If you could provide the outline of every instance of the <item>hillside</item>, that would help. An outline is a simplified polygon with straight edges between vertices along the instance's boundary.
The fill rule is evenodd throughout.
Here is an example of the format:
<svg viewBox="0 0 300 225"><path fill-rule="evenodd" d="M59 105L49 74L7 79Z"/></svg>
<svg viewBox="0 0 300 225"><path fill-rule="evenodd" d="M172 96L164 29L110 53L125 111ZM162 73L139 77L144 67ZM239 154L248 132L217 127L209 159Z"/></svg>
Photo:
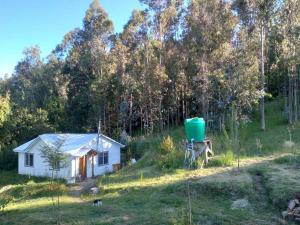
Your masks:
<svg viewBox="0 0 300 225"><path fill-rule="evenodd" d="M131 152L142 158L134 165L127 167L116 173L100 177L97 182L101 191L98 197L103 199L103 206L96 208L91 206L92 197L85 193L79 196L71 195L69 191L71 187L61 184L63 194L61 198L60 215L62 219L62 224L156 224L188 224L188 187L190 194L193 224L209 225L218 224L289 224L281 218L281 211L286 208L288 200L294 197L295 193L300 189L300 176L299 172L300 160L299 151L296 156L293 149L286 148L284 143L290 139L286 124L282 118L281 114L282 102L274 101L267 105L266 111L267 119L267 131L259 131L259 125L255 114L253 115L252 122L240 130L241 138L242 154L240 171L235 160L231 166L221 166L218 162L226 151L223 134L209 134L213 141L216 158L209 166L201 169L187 170L182 168L172 169L160 169L157 165L158 149L164 136L170 135L173 140L178 151L182 151L184 135L182 126L161 134L135 139L131 145ZM13 200L0 215L0 224L25 224L55 224L57 214L53 213L47 180L15 175L15 172L0 172L0 196L13 196ZM300 139L300 131L298 124L291 134L297 150ZM256 143L259 138L262 145L259 149Z"/></svg>

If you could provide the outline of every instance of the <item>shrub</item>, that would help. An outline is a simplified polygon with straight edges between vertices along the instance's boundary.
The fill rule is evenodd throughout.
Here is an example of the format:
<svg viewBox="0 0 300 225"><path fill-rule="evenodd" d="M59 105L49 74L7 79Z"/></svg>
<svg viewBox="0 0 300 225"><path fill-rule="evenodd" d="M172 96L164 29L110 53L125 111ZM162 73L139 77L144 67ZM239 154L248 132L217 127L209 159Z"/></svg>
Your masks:
<svg viewBox="0 0 300 225"><path fill-rule="evenodd" d="M189 221L188 209L184 208L183 209L182 207L181 212L177 218L173 218L172 223L174 225L186 225L190 224Z"/></svg>
<svg viewBox="0 0 300 225"><path fill-rule="evenodd" d="M5 208L9 203L10 201L11 203L12 199L10 196L3 196L5 197L0 197L0 212L4 210Z"/></svg>
<svg viewBox="0 0 300 225"><path fill-rule="evenodd" d="M274 162L277 164L300 164L300 155L284 155L286 156L282 156L278 158L274 159Z"/></svg>
<svg viewBox="0 0 300 225"><path fill-rule="evenodd" d="M233 165L236 159L235 155L234 154L231 150L228 150L224 155L224 153L222 154L218 157L216 157L211 160L209 160L209 162L208 166L220 167L224 167L231 166Z"/></svg>
<svg viewBox="0 0 300 225"><path fill-rule="evenodd" d="M183 152L177 150L175 146L171 137L169 136L168 136L164 138L160 145L158 153L157 162L158 166L161 168L169 169L173 169L177 168L181 166L183 162Z"/></svg>
<svg viewBox="0 0 300 225"><path fill-rule="evenodd" d="M192 161L191 168L194 169L199 169L203 168L204 162L204 161L203 157L200 157L197 159L193 162Z"/></svg>
<svg viewBox="0 0 300 225"><path fill-rule="evenodd" d="M168 137L164 138L160 146L160 150L161 154L168 154L173 152L177 150L176 149L172 139L170 136L166 136Z"/></svg>
<svg viewBox="0 0 300 225"><path fill-rule="evenodd" d="M221 164L224 167L228 166L232 166L234 163L236 159L235 158L235 157L234 153L230 150L229 150L224 154L222 154L220 158Z"/></svg>

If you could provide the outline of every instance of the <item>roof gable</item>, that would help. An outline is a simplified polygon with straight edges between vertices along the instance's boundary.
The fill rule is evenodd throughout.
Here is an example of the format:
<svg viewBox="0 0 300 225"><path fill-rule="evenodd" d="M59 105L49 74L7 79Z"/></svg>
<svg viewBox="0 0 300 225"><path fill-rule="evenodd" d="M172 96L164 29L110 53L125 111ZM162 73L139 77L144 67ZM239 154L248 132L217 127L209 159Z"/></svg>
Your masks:
<svg viewBox="0 0 300 225"><path fill-rule="evenodd" d="M94 133L90 134L72 134L69 133L65 134L43 134L36 138L14 149L15 152L25 152L29 151L32 146L38 141L42 141L44 143L49 146L58 146L58 142L59 143L63 142L60 148L61 151L67 153L67 154L76 155L80 150L90 148L90 149L95 148L97 140L98 134ZM108 142L116 144L120 147L125 147L122 144L106 136L101 134L100 139L104 139Z"/></svg>
<svg viewBox="0 0 300 225"><path fill-rule="evenodd" d="M19 146L12 151L19 152L24 152L26 151L32 146L40 140L38 136L37 138L32 139L32 140L25 143Z"/></svg>

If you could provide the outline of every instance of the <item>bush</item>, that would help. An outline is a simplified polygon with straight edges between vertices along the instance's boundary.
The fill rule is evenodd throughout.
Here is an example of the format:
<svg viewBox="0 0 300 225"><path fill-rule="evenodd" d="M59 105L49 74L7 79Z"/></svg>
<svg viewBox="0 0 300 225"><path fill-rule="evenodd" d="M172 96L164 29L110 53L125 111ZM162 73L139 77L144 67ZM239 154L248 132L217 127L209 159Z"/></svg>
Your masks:
<svg viewBox="0 0 300 225"><path fill-rule="evenodd" d="M229 150L224 154L222 154L220 159L221 161L221 165L224 167L228 166L232 166L234 163L236 159L235 160L235 156L234 153L230 150Z"/></svg>
<svg viewBox="0 0 300 225"><path fill-rule="evenodd" d="M278 158L274 159L274 162L277 164L300 164L300 155L284 155L286 156L282 156Z"/></svg>
<svg viewBox="0 0 300 225"><path fill-rule="evenodd" d="M9 203L10 201L11 203L12 199L10 196L2 196L4 197L0 197L0 212L4 210L5 208Z"/></svg>
<svg viewBox="0 0 300 225"><path fill-rule="evenodd" d="M208 165L210 166L219 167L225 167L232 166L234 163L236 159L235 155L234 154L231 150L228 150L225 154L221 154L221 156L213 158L214 159L210 160Z"/></svg>
<svg viewBox="0 0 300 225"><path fill-rule="evenodd" d="M178 168L182 165L183 161L183 157L184 153L180 151L177 150L175 146L171 137L169 136L168 136L164 138L160 145L158 153L158 158L157 162L159 167L165 169L173 169Z"/></svg>
<svg viewBox="0 0 300 225"><path fill-rule="evenodd" d="M192 161L191 168L192 169L199 169L203 168L204 162L204 161L203 157L200 157L197 159L193 162Z"/></svg>

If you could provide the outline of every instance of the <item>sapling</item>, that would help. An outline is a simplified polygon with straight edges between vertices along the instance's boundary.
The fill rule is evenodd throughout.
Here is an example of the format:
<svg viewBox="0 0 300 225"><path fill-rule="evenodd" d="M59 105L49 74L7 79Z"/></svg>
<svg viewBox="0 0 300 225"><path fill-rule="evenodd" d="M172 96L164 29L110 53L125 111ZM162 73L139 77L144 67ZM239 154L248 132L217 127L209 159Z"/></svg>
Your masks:
<svg viewBox="0 0 300 225"><path fill-rule="evenodd" d="M258 138L256 138L256 144L257 150L257 154L261 154L262 153L262 149L263 145L261 142L262 141Z"/></svg>
<svg viewBox="0 0 300 225"><path fill-rule="evenodd" d="M12 198L11 197L3 196L5 197L0 197L0 212L2 212L12 200Z"/></svg>
<svg viewBox="0 0 300 225"><path fill-rule="evenodd" d="M297 161L297 152L294 141L293 142L292 133L294 129L295 129L293 125L289 126L288 125L287 131L288 129L289 139L289 140L284 142L284 147L291 150L294 157L294 161L296 165Z"/></svg>
<svg viewBox="0 0 300 225"><path fill-rule="evenodd" d="M60 224L60 214L59 210L60 202L59 195L60 197L59 189L60 189L59 185L60 185L56 178L58 177L58 171L59 171L64 168L67 167L67 157L60 149L63 143L63 141L58 141L58 142L53 145L54 144L49 144L43 145L40 151L41 151L41 157L44 158L45 163L49 165L49 169L51 170L51 196L53 208L55 211L55 204L54 195L56 192L57 196L57 202L56 200L58 216L57 219L57 223Z"/></svg>
<svg viewBox="0 0 300 225"><path fill-rule="evenodd" d="M231 113L231 137L232 149L236 150L237 154L238 167L238 171L240 168L240 157L241 145L239 135L239 125L238 108L235 103L232 104Z"/></svg>

